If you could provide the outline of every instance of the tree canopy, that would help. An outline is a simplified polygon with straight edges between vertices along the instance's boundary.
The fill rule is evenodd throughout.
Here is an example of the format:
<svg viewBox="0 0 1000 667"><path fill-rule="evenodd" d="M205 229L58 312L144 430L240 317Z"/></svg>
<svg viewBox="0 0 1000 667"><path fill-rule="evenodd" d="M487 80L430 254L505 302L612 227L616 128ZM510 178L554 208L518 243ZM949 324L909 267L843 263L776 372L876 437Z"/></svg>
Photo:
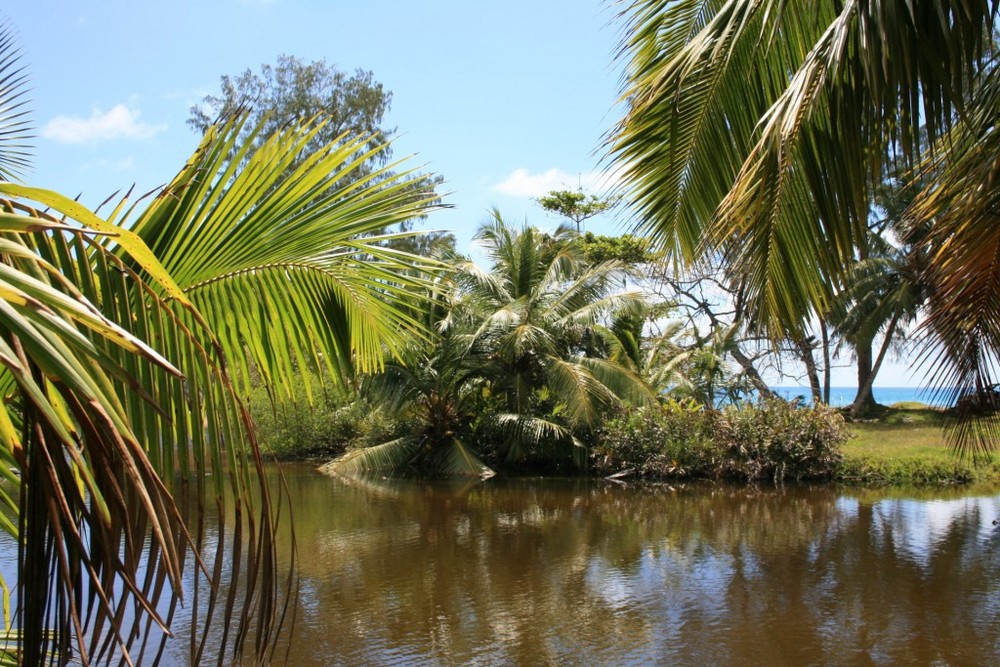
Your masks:
<svg viewBox="0 0 1000 667"><path fill-rule="evenodd" d="M613 197L601 197L592 193L588 195L581 190L576 191L570 190L554 190L537 200L538 204L545 210L565 217L575 222L577 232L582 231L582 223L586 220L611 210L618 204L617 199Z"/></svg>
<svg viewBox="0 0 1000 667"><path fill-rule="evenodd" d="M275 65L263 64L258 73L249 68L235 76L221 75L219 94L205 96L201 103L191 107L188 124L199 133L203 133L216 121L243 111L250 113L245 132L260 127L260 137L269 136L282 127L294 122L306 122L321 114L326 124L302 148L299 159L332 142L345 133L366 137L369 150L379 149L372 155L373 164L385 164L392 152L388 144L395 129L383 127L383 119L391 105L392 94L376 81L372 72L359 69L352 74L345 73L322 59L309 63L291 55L280 55Z"/></svg>

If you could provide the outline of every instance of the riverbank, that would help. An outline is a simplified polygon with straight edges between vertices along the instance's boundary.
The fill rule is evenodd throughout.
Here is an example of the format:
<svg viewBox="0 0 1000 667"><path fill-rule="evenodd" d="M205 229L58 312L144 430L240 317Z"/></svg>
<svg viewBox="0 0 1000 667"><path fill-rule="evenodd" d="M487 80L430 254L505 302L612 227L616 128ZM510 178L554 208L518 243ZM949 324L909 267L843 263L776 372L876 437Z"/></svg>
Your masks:
<svg viewBox="0 0 1000 667"><path fill-rule="evenodd" d="M944 485L978 483L1000 483L1000 458L995 454L992 462L978 466L957 457L948 443L945 431L947 425L945 412L919 403L908 402L891 405L876 419L847 423L846 427L851 436L840 448L844 456L838 477L843 482L870 485Z"/></svg>
<svg viewBox="0 0 1000 667"><path fill-rule="evenodd" d="M863 486L909 485L914 486L944 486L980 483L1000 485L1000 456L988 464L977 466L955 456L946 440L944 411L918 403L899 403L885 409L878 418L857 422L843 422L841 426L846 437L836 448L841 455L838 461L827 459L832 467L821 477L832 482ZM676 428L646 428L632 424L617 424L611 429L620 439L612 447L616 455L628 454L629 462L619 461L611 467L603 467L593 460L590 473L599 476L616 474L628 477L675 479L713 475L711 466L698 465L707 439L695 433L698 429L683 423ZM325 463L345 452L352 435L371 428L360 429L357 415L330 411L318 410L308 415L300 414L292 422L296 427L293 432L275 431L272 424L266 423L265 434L280 437L264 438L265 452L280 460ZM687 432L680 449L663 446L668 440L677 444L679 432ZM370 437L368 442L356 442L350 444L373 444L378 441ZM373 415L365 415L365 422L374 420ZM763 482L767 474L757 477Z"/></svg>

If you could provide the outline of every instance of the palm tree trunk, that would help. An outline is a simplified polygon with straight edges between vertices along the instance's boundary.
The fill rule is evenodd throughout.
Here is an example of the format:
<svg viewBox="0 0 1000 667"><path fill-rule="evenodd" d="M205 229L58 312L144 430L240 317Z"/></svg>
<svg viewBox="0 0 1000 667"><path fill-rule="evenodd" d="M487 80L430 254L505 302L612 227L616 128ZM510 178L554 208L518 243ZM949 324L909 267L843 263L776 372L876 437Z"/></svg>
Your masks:
<svg viewBox="0 0 1000 667"><path fill-rule="evenodd" d="M794 342L798 349L800 358L805 366L807 375L810 385L813 402L822 402L822 397L817 368L813 354L813 349L815 346L814 338L810 337L807 339L801 339Z"/></svg>
<svg viewBox="0 0 1000 667"><path fill-rule="evenodd" d="M820 326L823 349L823 361L824 365L823 374L823 403L828 406L830 402L831 384L831 369L830 346L829 333L825 319L820 318Z"/></svg>
<svg viewBox="0 0 1000 667"><path fill-rule="evenodd" d="M873 358L871 341L855 343L858 390L851 408L851 417L859 417L867 415L875 409L876 405L870 391L871 384L873 380L872 376Z"/></svg>
<svg viewBox="0 0 1000 667"><path fill-rule="evenodd" d="M867 376L862 384L860 362L859 364L859 386L858 393L852 405L851 412L852 417L862 416L877 405L872 395L872 386L875 378L890 346L894 332L901 314L897 312L893 316L886 330L885 337L873 365L869 366ZM870 361L871 348L870 344L867 349ZM859 363L861 358L859 353Z"/></svg>

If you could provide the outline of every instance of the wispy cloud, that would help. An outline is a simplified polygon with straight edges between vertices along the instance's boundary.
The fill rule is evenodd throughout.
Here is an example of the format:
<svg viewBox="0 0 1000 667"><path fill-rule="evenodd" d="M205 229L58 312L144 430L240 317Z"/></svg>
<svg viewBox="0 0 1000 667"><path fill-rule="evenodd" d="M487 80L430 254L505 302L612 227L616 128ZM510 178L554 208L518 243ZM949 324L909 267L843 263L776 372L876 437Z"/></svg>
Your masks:
<svg viewBox="0 0 1000 667"><path fill-rule="evenodd" d="M571 174L556 168L552 168L540 173L532 173L522 167L511 172L503 181L493 186L493 190L505 194L518 197L541 197L553 190L576 189L581 188L585 191L595 193L607 189L613 180L606 173L594 171L575 174Z"/></svg>
<svg viewBox="0 0 1000 667"><path fill-rule="evenodd" d="M131 139L144 139L149 138L166 129L166 125L139 122L140 113L123 104L117 104L105 113L95 108L89 118L83 118L61 115L54 118L46 124L41 133L44 137L60 143L80 144L124 138Z"/></svg>

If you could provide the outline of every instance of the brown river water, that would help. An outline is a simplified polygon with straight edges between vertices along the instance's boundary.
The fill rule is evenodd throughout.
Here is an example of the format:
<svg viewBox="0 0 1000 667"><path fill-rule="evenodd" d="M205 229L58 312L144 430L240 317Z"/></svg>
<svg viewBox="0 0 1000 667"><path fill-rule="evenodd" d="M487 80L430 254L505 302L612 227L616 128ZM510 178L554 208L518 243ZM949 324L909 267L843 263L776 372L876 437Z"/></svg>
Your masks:
<svg viewBox="0 0 1000 667"><path fill-rule="evenodd" d="M298 465L284 467L295 518L301 591L282 637L289 665L934 665L1000 665L1000 489L915 490L868 490L829 487L736 487L713 484L654 486L595 481L493 478L476 484L385 480L351 484ZM187 665L184 640L169 643L162 665ZM183 612L174 627L184 635Z"/></svg>
<svg viewBox="0 0 1000 667"><path fill-rule="evenodd" d="M654 486L578 480L497 479L473 483L394 481L350 483L318 474L305 465L284 467L294 509L301 588L293 626L285 630L290 665L812 665L987 665L1000 663L1000 489L916 490L866 490L825 486L748 488L718 485Z"/></svg>

